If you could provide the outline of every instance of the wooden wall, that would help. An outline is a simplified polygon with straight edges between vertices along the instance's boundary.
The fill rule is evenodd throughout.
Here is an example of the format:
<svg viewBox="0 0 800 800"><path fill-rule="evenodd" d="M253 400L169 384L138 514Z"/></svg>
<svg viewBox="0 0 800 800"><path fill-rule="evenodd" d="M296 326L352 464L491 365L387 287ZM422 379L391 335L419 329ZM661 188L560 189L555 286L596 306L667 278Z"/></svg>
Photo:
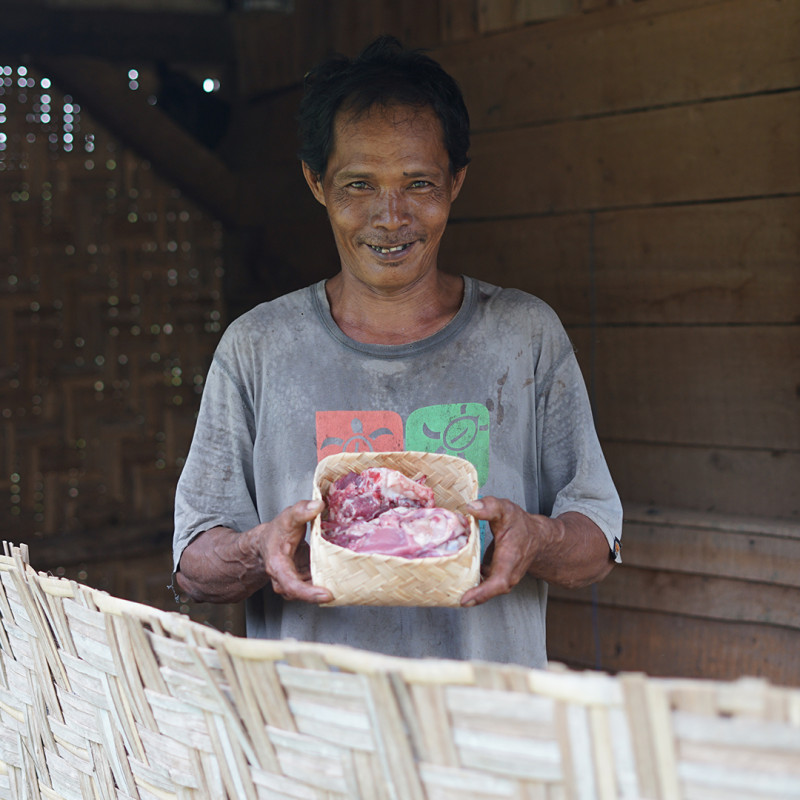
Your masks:
<svg viewBox="0 0 800 800"><path fill-rule="evenodd" d="M604 669L718 677L757 673L783 683L800 683L800 490L800 270L800 59L800 5L774 0L648 0L636 3L428 3L416 29L402 15L414 4L346 3L320 29L300 13L281 34L291 43L280 66L262 59L262 71L251 73L250 130L268 131L266 156L252 178L267 217L261 255L266 272L303 284L336 269L325 217L302 186L289 124L299 95L292 81L327 46L353 53L383 28L433 47L433 54L461 82L473 120L473 162L443 245L441 266L533 292L554 305L572 335L595 407L598 430L626 507L623 566L597 587L581 592L553 591L549 621L551 657ZM298 45L303 24L312 25L307 49Z"/></svg>
<svg viewBox="0 0 800 800"><path fill-rule="evenodd" d="M549 650L554 657L607 668L728 677L744 672L799 682L800 631L798 563L800 556L800 148L800 8L795 4L749 0L709 3L652 1L442 48L436 55L462 81L474 122L473 163L444 247L444 264L534 292L554 304L570 330L594 400L598 430L627 510L623 554L626 565L591 593L552 592Z"/></svg>

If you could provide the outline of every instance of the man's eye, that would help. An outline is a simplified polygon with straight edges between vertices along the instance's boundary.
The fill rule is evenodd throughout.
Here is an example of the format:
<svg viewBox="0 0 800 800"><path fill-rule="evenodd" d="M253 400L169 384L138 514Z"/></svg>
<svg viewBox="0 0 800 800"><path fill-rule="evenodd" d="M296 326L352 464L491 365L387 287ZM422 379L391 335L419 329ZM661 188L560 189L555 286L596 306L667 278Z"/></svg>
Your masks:
<svg viewBox="0 0 800 800"><path fill-rule="evenodd" d="M348 187L358 190L363 190L369 188L368 184L364 181L353 181L348 184Z"/></svg>
<svg viewBox="0 0 800 800"><path fill-rule="evenodd" d="M420 179L415 181L411 184L411 188L427 188L433 185L428 181Z"/></svg>

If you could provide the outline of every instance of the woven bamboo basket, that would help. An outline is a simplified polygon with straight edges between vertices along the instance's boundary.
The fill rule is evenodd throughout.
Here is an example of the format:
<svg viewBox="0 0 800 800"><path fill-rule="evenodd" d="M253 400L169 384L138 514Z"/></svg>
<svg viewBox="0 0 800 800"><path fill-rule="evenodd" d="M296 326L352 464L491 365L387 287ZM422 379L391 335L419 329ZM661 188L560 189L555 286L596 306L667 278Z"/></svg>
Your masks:
<svg viewBox="0 0 800 800"><path fill-rule="evenodd" d="M357 553L327 541L321 533L322 514L313 522L310 540L312 582L333 592L334 599L329 605L426 606L459 606L461 596L480 580L480 542L478 525L473 516L466 515L470 525L468 543L453 555L412 559L395 556ZM411 478L426 476L426 485L433 489L436 505L451 510L461 510L464 504L478 497L478 482L475 467L464 459L442 454L407 451L394 452L370 452L333 454L320 461L314 474L313 499L324 499L334 481L352 471L359 472L372 467L385 467L398 470Z"/></svg>
<svg viewBox="0 0 800 800"><path fill-rule="evenodd" d="M557 664L544 671L484 662L394 658L345 647L276 640L247 640L222 633L181 616L120 599L67 580L36 572L27 562L27 549L5 545L0 557L0 799L5 800L717 800L796 800L800 795L800 689L780 688L750 677L734 682L656 679L643 675L569 671Z"/></svg>

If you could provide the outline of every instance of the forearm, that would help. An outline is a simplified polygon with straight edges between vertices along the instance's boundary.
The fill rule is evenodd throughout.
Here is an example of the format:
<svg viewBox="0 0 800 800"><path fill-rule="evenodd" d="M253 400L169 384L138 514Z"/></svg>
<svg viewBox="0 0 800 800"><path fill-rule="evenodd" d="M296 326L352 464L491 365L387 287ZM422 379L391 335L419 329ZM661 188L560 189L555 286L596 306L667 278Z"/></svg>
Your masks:
<svg viewBox="0 0 800 800"><path fill-rule="evenodd" d="M328 589L311 585L307 553L304 537L307 526L324 507L323 501L300 501L285 509L270 522L262 523L243 533L220 527L211 529L198 536L183 552L176 576L177 585L194 600L223 603L237 602L249 596L269 583L274 591L286 599L317 603L330 602L333 598Z"/></svg>
<svg viewBox="0 0 800 800"><path fill-rule="evenodd" d="M528 569L529 573L548 582L568 588L579 588L601 580L610 572L613 565L608 542L603 532L590 518L578 512L566 512L553 519L534 517L538 525L542 525L540 550Z"/></svg>
<svg viewBox="0 0 800 800"><path fill-rule="evenodd" d="M182 553L176 578L179 588L194 600L200 602L231 603L241 601L265 585L269 581L260 552L252 544L251 532L239 533L227 528L217 527L204 532L191 542Z"/></svg>

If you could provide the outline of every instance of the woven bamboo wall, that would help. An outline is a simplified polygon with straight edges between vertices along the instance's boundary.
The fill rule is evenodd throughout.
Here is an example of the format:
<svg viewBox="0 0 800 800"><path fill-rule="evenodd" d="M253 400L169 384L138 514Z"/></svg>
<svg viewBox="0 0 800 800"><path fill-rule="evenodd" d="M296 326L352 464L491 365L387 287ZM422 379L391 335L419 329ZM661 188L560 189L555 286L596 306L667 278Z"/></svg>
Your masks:
<svg viewBox="0 0 800 800"><path fill-rule="evenodd" d="M223 323L221 226L157 176L149 165L115 139L45 77L17 65L4 67L0 89L0 508L0 529L3 535L39 545L43 567L136 600L175 608L169 584L171 523L174 486L189 443L204 376Z"/></svg>
<svg viewBox="0 0 800 800"><path fill-rule="evenodd" d="M496 663L393 658L345 647L276 640L249 640L222 634L186 619L33 571L17 547L0 552L0 797L4 800L133 800L605 800L791 800L800 796L800 692L749 679L729 683L657 679L634 673L613 677L602 673L530 670Z"/></svg>

